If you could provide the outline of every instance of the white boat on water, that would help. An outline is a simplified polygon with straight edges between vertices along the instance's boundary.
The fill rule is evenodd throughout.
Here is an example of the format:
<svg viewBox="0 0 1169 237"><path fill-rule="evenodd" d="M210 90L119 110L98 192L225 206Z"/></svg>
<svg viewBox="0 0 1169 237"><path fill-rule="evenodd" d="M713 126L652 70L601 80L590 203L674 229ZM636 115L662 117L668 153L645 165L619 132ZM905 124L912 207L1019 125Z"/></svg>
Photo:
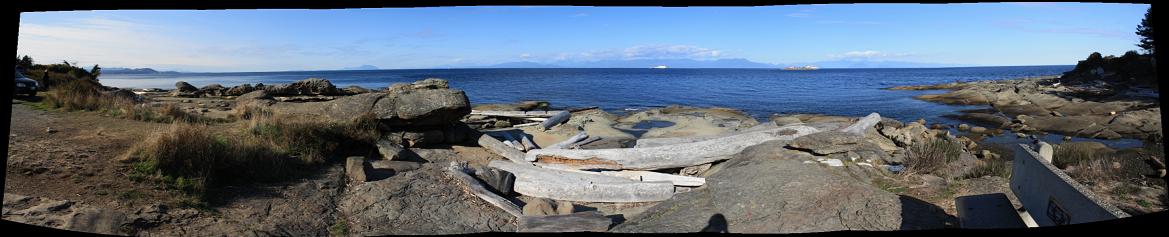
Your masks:
<svg viewBox="0 0 1169 237"><path fill-rule="evenodd" d="M661 65L653 67L653 69L667 69L668 67L664 65Z"/></svg>

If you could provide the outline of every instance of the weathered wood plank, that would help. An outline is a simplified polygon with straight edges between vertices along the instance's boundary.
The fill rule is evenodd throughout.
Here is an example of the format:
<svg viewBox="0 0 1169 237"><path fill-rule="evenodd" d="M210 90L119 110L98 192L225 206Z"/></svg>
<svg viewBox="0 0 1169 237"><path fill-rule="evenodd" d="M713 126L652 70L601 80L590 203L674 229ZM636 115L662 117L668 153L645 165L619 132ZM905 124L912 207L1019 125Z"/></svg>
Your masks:
<svg viewBox="0 0 1169 237"><path fill-rule="evenodd" d="M494 111L472 110L470 114L473 115L496 116L501 117L530 118L545 118L554 116L562 112L567 112L565 111Z"/></svg>
<svg viewBox="0 0 1169 237"><path fill-rule="evenodd" d="M515 204L508 200L489 191L477 180L469 175L468 174L465 167L455 162L451 162L450 166L447 167L447 172L458 180L474 195L493 205L502 209L506 212L518 218L523 216L521 209Z"/></svg>
<svg viewBox="0 0 1169 237"><path fill-rule="evenodd" d="M498 161L490 161L489 166L507 171L515 175L516 179L512 191L529 196L547 198L558 200L597 202L640 202L661 201L671 198L674 192L674 185L669 182L644 182L631 180L626 178L542 168L526 164Z"/></svg>
<svg viewBox="0 0 1169 237"><path fill-rule="evenodd" d="M524 160L524 153L506 145L502 142L486 134L482 134L478 140L478 144L482 147L489 151L493 153L504 157L514 162L526 164L530 163Z"/></svg>
<svg viewBox="0 0 1169 237"><path fill-rule="evenodd" d="M1104 202L1093 194L1088 188L1073 180L1065 173L1050 163L1042 160L1041 156L1023 143L1016 146L1010 185L1011 189L1023 206L1039 226L1050 226L1083 223L1129 217L1129 215L1115 207Z"/></svg>
<svg viewBox="0 0 1169 237"><path fill-rule="evenodd" d="M533 126L541 124L541 122L533 122L531 123L527 123L514 125L511 127L516 128L525 127L529 126Z"/></svg>
<svg viewBox="0 0 1169 237"><path fill-rule="evenodd" d="M546 149L534 150L526 153L525 160L538 162L542 166L555 166L576 169L635 170L648 170L684 167L704 164L726 159L750 146L772 140L788 140L820 131L812 127L801 125L788 125L778 128L741 134L697 142L676 144L644 148L583 149Z"/></svg>
<svg viewBox="0 0 1169 237"><path fill-rule="evenodd" d="M565 121L566 121L570 118L571 114L571 113L567 111L563 111L549 118L545 121L541 123L541 127L546 130Z"/></svg>
<svg viewBox="0 0 1169 237"><path fill-rule="evenodd" d="M520 218L518 222L519 232L606 232L612 223L611 219L595 211L581 212L570 214L546 216L525 216Z"/></svg>
<svg viewBox="0 0 1169 237"><path fill-rule="evenodd" d="M501 133L501 134L506 140L503 142L506 144L521 151L525 151L529 150L509 131L506 131Z"/></svg>

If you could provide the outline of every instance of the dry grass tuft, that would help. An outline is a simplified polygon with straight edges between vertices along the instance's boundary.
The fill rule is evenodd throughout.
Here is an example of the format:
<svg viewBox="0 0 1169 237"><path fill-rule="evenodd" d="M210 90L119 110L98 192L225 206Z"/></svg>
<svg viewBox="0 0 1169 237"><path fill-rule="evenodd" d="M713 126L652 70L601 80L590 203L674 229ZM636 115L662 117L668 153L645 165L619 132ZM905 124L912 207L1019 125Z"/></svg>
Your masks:
<svg viewBox="0 0 1169 237"><path fill-rule="evenodd" d="M948 163L957 159L961 152L962 148L960 144L939 138L935 138L928 141L918 142L911 146L907 157L904 163L907 169L912 172L927 174L932 173L942 168Z"/></svg>

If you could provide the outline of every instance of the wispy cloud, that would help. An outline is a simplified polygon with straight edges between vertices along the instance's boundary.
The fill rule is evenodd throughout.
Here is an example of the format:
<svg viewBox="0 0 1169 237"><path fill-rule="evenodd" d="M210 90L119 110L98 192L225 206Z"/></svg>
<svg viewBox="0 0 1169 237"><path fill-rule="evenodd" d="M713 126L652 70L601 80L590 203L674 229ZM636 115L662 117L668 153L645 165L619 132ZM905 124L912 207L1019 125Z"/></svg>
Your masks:
<svg viewBox="0 0 1169 237"><path fill-rule="evenodd" d="M224 58L196 57L178 57L174 55L189 55L193 53L184 49L195 45L181 38L159 33L159 27L130 21L101 17L94 17L74 20L67 20L57 24L45 24L21 23L18 34L18 49L21 54L28 54L41 61L75 60L83 64L99 64L111 66L125 66L156 65L161 62L205 67L224 66L232 64L231 60Z"/></svg>
<svg viewBox="0 0 1169 237"><path fill-rule="evenodd" d="M827 56L831 58L844 59L869 59L892 58L907 57L917 55L914 53L891 53L872 50L865 50L863 51L852 51L846 52L842 54L830 54Z"/></svg>
<svg viewBox="0 0 1169 237"><path fill-rule="evenodd" d="M586 17L590 15L587 13L577 13L572 15L569 17L577 18L582 17Z"/></svg>

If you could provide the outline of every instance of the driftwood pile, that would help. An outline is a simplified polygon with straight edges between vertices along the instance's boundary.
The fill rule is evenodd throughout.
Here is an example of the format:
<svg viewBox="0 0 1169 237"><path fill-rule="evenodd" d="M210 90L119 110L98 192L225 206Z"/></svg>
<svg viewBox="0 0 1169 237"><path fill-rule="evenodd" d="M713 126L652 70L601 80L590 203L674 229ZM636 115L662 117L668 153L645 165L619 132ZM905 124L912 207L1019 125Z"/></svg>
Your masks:
<svg viewBox="0 0 1169 237"><path fill-rule="evenodd" d="M535 146L526 134L513 134L507 131L487 132L479 138L478 143L490 152L506 157L508 161L491 161L487 166L513 174L515 179L511 190L526 196L568 201L591 202L651 202L667 200L677 193L705 185L705 178L658 172L654 171L701 166L709 167L711 163L728 159L750 146L774 140L789 140L821 131L816 128L799 123L780 126L767 123L740 131L716 136L640 139L634 148L590 149L579 149L580 144L594 141L583 131L562 142L542 148ZM569 119L570 111L553 112L509 112L506 116L528 116L532 118L549 117L540 124L546 130ZM565 231L590 229L579 225L598 222L599 215L564 215L545 218L579 221L565 224ZM477 196L513 214L517 213L517 206L494 194L485 195L475 192ZM841 131L857 133L881 120L878 114L873 113ZM548 220L534 220L529 217L518 215L522 223L539 223L541 230L554 229ZM505 116L501 111L475 111L471 114ZM458 176L467 175L456 170L463 170L452 165L452 172ZM473 179L460 178L469 184Z"/></svg>

